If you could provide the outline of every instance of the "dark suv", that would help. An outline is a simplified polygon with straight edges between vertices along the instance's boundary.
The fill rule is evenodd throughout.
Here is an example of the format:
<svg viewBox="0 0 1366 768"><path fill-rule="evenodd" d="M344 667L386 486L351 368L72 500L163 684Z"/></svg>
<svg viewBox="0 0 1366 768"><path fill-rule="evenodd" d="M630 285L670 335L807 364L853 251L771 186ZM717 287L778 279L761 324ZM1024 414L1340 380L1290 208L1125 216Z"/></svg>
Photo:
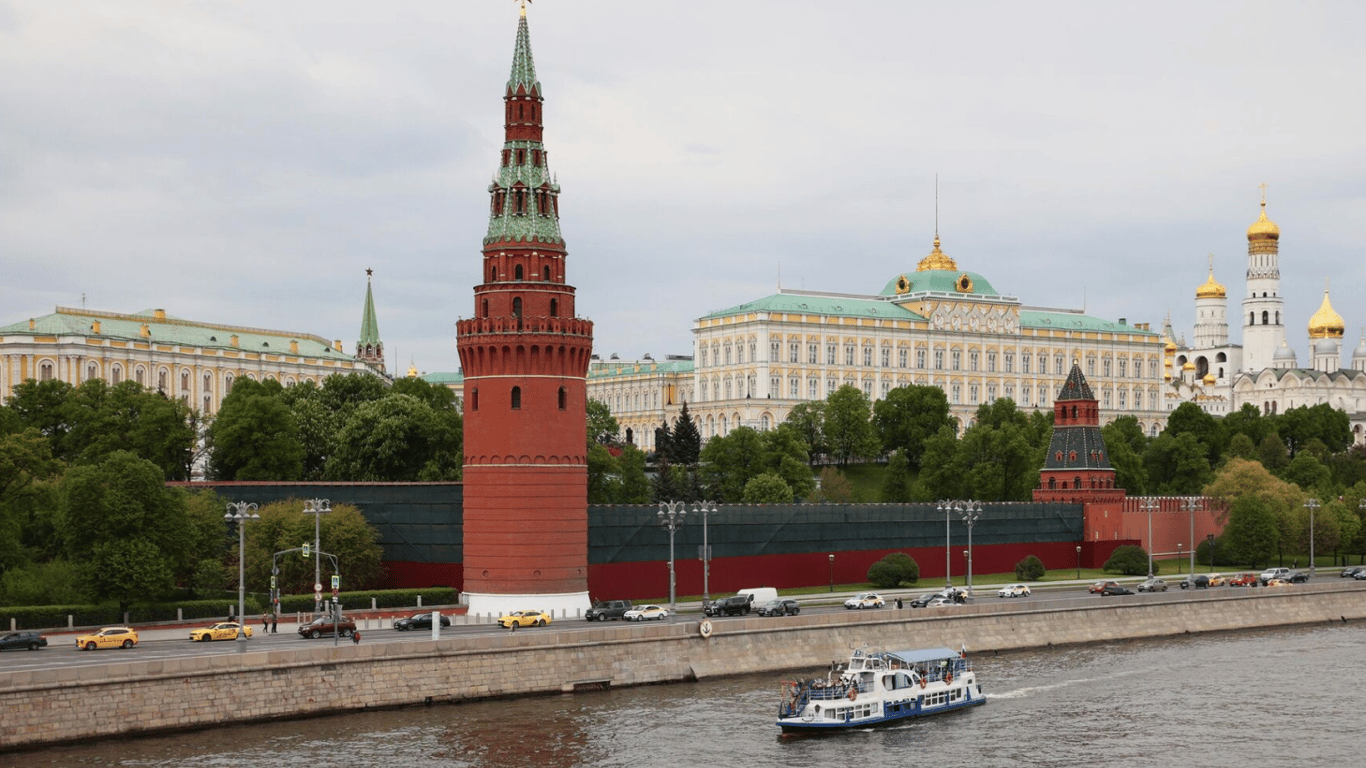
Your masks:
<svg viewBox="0 0 1366 768"><path fill-rule="evenodd" d="M800 607L796 600L791 599L771 600L756 610L757 614L761 616L773 616L796 615L800 613Z"/></svg>
<svg viewBox="0 0 1366 768"><path fill-rule="evenodd" d="M338 633L343 637L350 637L356 630L356 626L353 620L343 617L340 622L334 623L331 616L325 614L299 626L297 631L302 637L314 639L324 636L331 636Z"/></svg>
<svg viewBox="0 0 1366 768"><path fill-rule="evenodd" d="M744 615L750 613L752 596L746 595L736 595L717 600L706 606L705 613L709 616L721 616Z"/></svg>
<svg viewBox="0 0 1366 768"><path fill-rule="evenodd" d="M432 630L432 612L423 612L414 614L408 617L396 619L393 625L394 629L399 631L422 630ZM450 618L443 615L440 618L440 627L450 627Z"/></svg>
<svg viewBox="0 0 1366 768"><path fill-rule="evenodd" d="M35 631L15 631L0 636L0 650L20 649L35 650L48 645L46 637Z"/></svg>
<svg viewBox="0 0 1366 768"><path fill-rule="evenodd" d="M595 603L585 614L585 618L590 622L597 621L620 620L625 612L633 607L632 600L603 600Z"/></svg>

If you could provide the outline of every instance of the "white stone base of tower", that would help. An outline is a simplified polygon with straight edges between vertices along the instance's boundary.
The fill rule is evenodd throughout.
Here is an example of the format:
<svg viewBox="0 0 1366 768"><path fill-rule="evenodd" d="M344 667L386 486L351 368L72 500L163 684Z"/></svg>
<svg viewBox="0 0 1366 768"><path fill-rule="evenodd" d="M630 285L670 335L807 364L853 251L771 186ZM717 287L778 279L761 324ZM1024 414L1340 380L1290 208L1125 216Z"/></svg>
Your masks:
<svg viewBox="0 0 1366 768"><path fill-rule="evenodd" d="M489 616L493 618L520 610L539 610L551 615L554 620L582 618L591 605L587 591L572 593L511 595L464 592L461 600L468 605L467 615L471 617L482 616Z"/></svg>

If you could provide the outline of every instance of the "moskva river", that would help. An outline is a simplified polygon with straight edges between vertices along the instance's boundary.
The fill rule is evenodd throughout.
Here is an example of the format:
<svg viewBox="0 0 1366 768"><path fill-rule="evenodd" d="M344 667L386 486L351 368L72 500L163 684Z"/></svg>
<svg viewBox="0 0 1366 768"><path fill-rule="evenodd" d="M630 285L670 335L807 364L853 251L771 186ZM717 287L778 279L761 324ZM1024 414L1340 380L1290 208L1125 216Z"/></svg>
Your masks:
<svg viewBox="0 0 1366 768"><path fill-rule="evenodd" d="M763 767L1054 766L1346 766L1363 764L1362 727L1366 720L1366 625L1333 626L1192 636L972 657L989 700L986 706L888 728L811 737L780 736L775 724L779 681L799 673L759 674L696 683L365 713L149 738L132 738L0 756L0 766L220 766L236 768L397 768L403 766L477 766L570 768L576 766ZM224 708L251 690L221 692Z"/></svg>

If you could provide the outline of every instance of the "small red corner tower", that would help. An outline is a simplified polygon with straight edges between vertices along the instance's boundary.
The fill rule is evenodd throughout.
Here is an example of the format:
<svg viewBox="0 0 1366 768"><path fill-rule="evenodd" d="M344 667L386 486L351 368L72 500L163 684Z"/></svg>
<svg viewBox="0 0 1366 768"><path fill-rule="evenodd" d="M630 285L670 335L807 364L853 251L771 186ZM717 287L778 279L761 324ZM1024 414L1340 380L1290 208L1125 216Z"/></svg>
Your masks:
<svg viewBox="0 0 1366 768"><path fill-rule="evenodd" d="M474 288L475 316L457 323L457 346L464 374L464 448L463 555L464 588L472 614L531 608L571 612L587 608L587 526L586 379L592 345L592 323L575 317L575 289L566 283L566 251L558 220L558 187L549 171L547 153L542 142L542 90L534 69L526 15L523 7L505 99L505 140L490 196L489 226L482 248L482 282Z"/></svg>

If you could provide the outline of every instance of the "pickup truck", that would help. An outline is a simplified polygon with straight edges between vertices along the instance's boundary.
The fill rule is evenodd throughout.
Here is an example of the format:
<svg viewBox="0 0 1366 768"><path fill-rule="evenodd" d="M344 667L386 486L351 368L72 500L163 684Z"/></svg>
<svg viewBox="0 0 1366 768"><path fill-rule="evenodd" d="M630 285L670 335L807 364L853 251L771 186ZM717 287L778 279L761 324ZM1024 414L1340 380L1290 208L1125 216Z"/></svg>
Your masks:
<svg viewBox="0 0 1366 768"><path fill-rule="evenodd" d="M709 616L727 616L748 614L751 610L751 595L735 595L715 601L706 606L705 613Z"/></svg>
<svg viewBox="0 0 1366 768"><path fill-rule="evenodd" d="M618 620L622 619L625 612L634 607L631 600L603 600L595 603L585 614L585 618L589 621L599 621Z"/></svg>

